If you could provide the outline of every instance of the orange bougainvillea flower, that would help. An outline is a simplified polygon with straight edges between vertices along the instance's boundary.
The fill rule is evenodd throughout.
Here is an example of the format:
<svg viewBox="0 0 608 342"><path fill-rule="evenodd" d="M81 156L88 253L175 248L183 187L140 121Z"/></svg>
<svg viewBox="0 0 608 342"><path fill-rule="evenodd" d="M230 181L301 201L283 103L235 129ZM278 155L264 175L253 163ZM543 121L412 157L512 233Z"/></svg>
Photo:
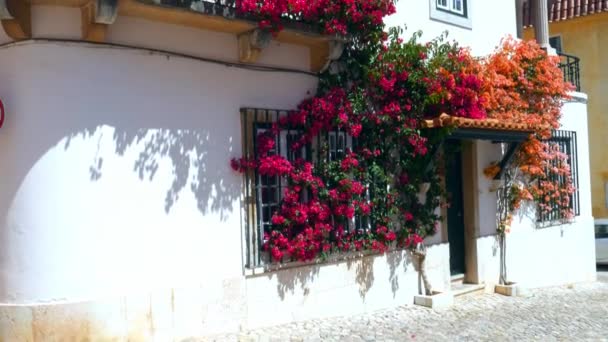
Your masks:
<svg viewBox="0 0 608 342"><path fill-rule="evenodd" d="M564 218L572 217L570 206L570 196L575 190L572 184L567 156L559 150L558 146L546 143L546 139L550 138L552 130L559 128L563 100L569 98L569 92L575 88L565 81L558 66L559 59L553 56L549 56L533 41L520 41L509 37L503 40L494 53L481 61L483 73L482 95L485 99L484 104L488 118L527 124L536 131L524 142L516 156L515 164L529 182L537 182L538 186L533 186L514 192L515 198L511 201L512 207L518 207L521 200L538 199L541 213L558 209ZM484 170L484 174L491 178L497 173L495 165L491 164Z"/></svg>
<svg viewBox="0 0 608 342"><path fill-rule="evenodd" d="M499 165L495 162L494 162L484 169L484 174L488 179L492 179L499 173L501 169Z"/></svg>

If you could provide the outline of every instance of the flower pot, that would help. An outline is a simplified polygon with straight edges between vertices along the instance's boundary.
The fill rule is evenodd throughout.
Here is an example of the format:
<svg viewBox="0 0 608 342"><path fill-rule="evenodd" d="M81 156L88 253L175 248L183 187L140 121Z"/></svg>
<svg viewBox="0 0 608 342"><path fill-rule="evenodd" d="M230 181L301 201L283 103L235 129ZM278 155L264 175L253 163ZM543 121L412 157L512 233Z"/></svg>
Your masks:
<svg viewBox="0 0 608 342"><path fill-rule="evenodd" d="M429 296L425 295L418 295L414 296L414 304L423 306L434 309L440 309L449 307L453 305L454 298L452 292L443 292L433 291L433 294Z"/></svg>
<svg viewBox="0 0 608 342"><path fill-rule="evenodd" d="M430 188L430 185L432 185L428 182L424 182L426 183L421 183L419 186L418 200L420 204L424 204L426 201L426 195Z"/></svg>
<svg viewBox="0 0 608 342"><path fill-rule="evenodd" d="M520 295L521 289L516 282L508 282L505 284L499 284L495 285L495 292L506 296L516 296Z"/></svg>
<svg viewBox="0 0 608 342"><path fill-rule="evenodd" d="M494 179L490 181L490 187L489 187L491 192L495 192L500 188L501 188L503 184L502 180L494 180Z"/></svg>
<svg viewBox="0 0 608 342"><path fill-rule="evenodd" d="M429 182L424 182L419 185L419 192L421 193L425 193L425 194L429 191L431 183Z"/></svg>

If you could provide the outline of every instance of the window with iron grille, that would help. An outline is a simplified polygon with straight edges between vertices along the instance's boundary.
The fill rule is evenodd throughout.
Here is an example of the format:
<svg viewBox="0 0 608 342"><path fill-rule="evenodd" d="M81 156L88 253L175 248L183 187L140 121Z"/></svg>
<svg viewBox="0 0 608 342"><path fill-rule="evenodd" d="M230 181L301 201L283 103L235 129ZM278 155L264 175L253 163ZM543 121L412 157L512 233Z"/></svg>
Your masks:
<svg viewBox="0 0 608 342"><path fill-rule="evenodd" d="M253 267L268 263L269 256L262 250L264 235L272 230L272 215L280 209L282 196L287 185L285 177L261 175L254 171L244 173L245 190L245 213L246 267ZM280 155L292 162L300 158L313 163L316 167L321 161L339 161L355 146L356 141L344 131L338 129L319 135L309 144L297 150L291 148L292 144L301 138L303 131L297 127L286 127L276 135L274 147L268 154ZM273 123L288 115L288 111L249 108L241 109L241 115L243 142L243 149L245 157L255 159L257 151L256 142L258 135L270 130ZM369 217L362 217L356 215L347 229L370 229L371 223ZM304 192L301 201L307 201L309 196ZM371 197L368 192L367 197L369 201Z"/></svg>
<svg viewBox="0 0 608 342"><path fill-rule="evenodd" d="M430 0L430 18L445 23L465 28L471 29L472 25L470 9L472 0Z"/></svg>
<svg viewBox="0 0 608 342"><path fill-rule="evenodd" d="M572 184L576 190L570 197L569 205L575 216L580 215L580 211L578 171L577 138L576 131L556 130L552 132L552 137L546 142L558 146L559 151L567 155L567 161L570 165ZM538 214L538 222L544 225L559 221L565 218L559 208L558 204L554 203L551 210L548 212ZM551 181L557 181L558 184L566 184L566 180L564 176L553 175ZM557 163L559 161L553 161L553 163Z"/></svg>

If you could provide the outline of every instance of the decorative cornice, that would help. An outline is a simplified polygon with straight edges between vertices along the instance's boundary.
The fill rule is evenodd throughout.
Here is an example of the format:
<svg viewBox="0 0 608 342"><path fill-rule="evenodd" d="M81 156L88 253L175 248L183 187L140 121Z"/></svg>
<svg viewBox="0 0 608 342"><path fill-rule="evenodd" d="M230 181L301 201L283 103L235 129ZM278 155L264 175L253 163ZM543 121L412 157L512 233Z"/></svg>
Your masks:
<svg viewBox="0 0 608 342"><path fill-rule="evenodd" d="M94 0L81 7L82 33L82 39L85 40L95 42L104 42L108 26L114 23L118 14L118 0Z"/></svg>
<svg viewBox="0 0 608 342"><path fill-rule="evenodd" d="M262 50L268 46L272 38L272 34L268 31L264 31L258 28L254 29L254 30L238 35L238 39L239 61L243 63L252 63L256 62L260 55Z"/></svg>
<svg viewBox="0 0 608 342"><path fill-rule="evenodd" d="M19 40L31 38L31 11L29 2L22 0L0 0L0 21L4 30L8 36L16 40Z"/></svg>

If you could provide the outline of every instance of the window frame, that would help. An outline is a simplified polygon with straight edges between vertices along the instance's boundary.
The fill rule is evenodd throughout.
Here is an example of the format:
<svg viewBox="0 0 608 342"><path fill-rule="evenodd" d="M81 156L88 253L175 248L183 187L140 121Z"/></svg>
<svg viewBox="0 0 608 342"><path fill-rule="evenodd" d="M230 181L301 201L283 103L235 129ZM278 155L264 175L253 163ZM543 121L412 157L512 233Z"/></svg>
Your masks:
<svg viewBox="0 0 608 342"><path fill-rule="evenodd" d="M262 234L266 233L266 227L270 225L273 213L273 208L279 208L283 194L282 191L287 186L287 182L284 177L274 176L265 176L255 172L254 190L256 211L257 211L255 226L256 229L262 237L262 243L264 243ZM279 155L290 161L300 158L307 159L307 155L311 146L303 146L300 150L300 156L291 154L296 152L289 149L289 136L303 134L303 131L299 129L288 129L281 130L275 140L275 148L270 151L269 155ZM253 137L254 141L260 134L270 130L272 123L264 122L254 122ZM274 189L273 202L264 201L264 189ZM271 208L266 216L265 208ZM268 182L273 178L272 185ZM253 152L257 154L257 149Z"/></svg>
<svg viewBox="0 0 608 342"><path fill-rule="evenodd" d="M254 269L267 266L271 263L269 253L261 249L264 242L264 235L271 221L273 212L268 213L263 211L270 205L272 208L280 206L283 191L287 185L285 177L274 176L278 179L268 185L264 185L263 177L270 177L259 175L256 169L244 172L243 178L245 199L243 203L243 245L244 254L243 261L246 269ZM241 127L243 154L248 159L257 158L257 138L259 134L271 129L274 122L288 115L289 111L255 108L241 108ZM352 150L356 144L356 139L343 130L338 129L317 136L312 142L302 147L302 151L300 157L315 164L320 160L341 160L348 150ZM302 134L302 130L298 128L286 128L281 130L275 142L275 148L271 152L289 159L288 135L291 133ZM357 214L350 223L348 229L361 229L366 231L372 227L371 218L361 220ZM264 202L264 189L268 186L272 186L276 188L270 204ZM309 194L304 193L301 201L307 201ZM340 137L344 137L343 144L339 144ZM366 197L370 200L369 189ZM332 147L332 137L335 142Z"/></svg>
<svg viewBox="0 0 608 342"><path fill-rule="evenodd" d="M549 43L552 48L559 54L564 52L563 47L563 39L561 35L557 35L553 36L550 36L549 39ZM554 46L554 44L552 44L552 40L554 40L558 42L558 46Z"/></svg>
<svg viewBox="0 0 608 342"><path fill-rule="evenodd" d="M438 10L446 11L452 14L463 16L463 17L467 17L466 12L467 14L466 7L466 1L468 0L436 0L435 3ZM461 7L462 7L460 10L456 8L455 3L456 1L460 1ZM440 2L444 2L445 1L445 5L438 3Z"/></svg>
<svg viewBox="0 0 608 342"><path fill-rule="evenodd" d="M455 0L429 0L430 12L430 19L468 29L472 29L471 10L471 4L473 0L460 0L463 8L459 11L455 6ZM441 4L439 3L445 1L446 5Z"/></svg>
<svg viewBox="0 0 608 342"><path fill-rule="evenodd" d="M571 172L571 181L576 191L570 196L570 205L575 217L580 216L580 198L579 189L578 168L577 131L559 130L553 130L551 138L544 141L548 143L557 143L560 147L560 151L568 156L568 162ZM561 216L558 211L552 211L552 212L541 215L543 216L537 214L537 224L542 227L552 226L561 224L561 220L565 217Z"/></svg>
<svg viewBox="0 0 608 342"><path fill-rule="evenodd" d="M594 224L594 233L595 239L607 239L608 237L608 225L606 224Z"/></svg>
<svg viewBox="0 0 608 342"><path fill-rule="evenodd" d="M325 137L328 149L328 160L333 162L334 158L338 160L344 157L349 149L352 151L355 144L355 139L345 131L336 130L328 132ZM349 221L348 231L362 230L368 232L372 227L372 222L371 217L359 217L361 216L356 214L350 222ZM368 187L365 193L366 202L371 203L372 198ZM344 136L344 142L343 146L339 146L339 139ZM335 151L332 151L332 136L335 140ZM342 147L342 152L340 152L340 147Z"/></svg>

